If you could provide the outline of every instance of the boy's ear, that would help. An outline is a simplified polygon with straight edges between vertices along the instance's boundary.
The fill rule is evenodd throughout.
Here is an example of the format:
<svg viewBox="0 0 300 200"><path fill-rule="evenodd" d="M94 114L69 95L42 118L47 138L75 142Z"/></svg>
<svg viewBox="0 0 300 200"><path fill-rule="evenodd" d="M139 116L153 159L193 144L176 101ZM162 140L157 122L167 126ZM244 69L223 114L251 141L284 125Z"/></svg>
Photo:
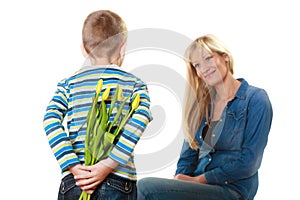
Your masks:
<svg viewBox="0 0 300 200"><path fill-rule="evenodd" d="M127 42L125 42L121 45L120 50L120 58L123 59L125 55L126 48Z"/></svg>
<svg viewBox="0 0 300 200"><path fill-rule="evenodd" d="M88 58L88 54L85 49L83 44L80 45L80 46L82 53L85 58Z"/></svg>

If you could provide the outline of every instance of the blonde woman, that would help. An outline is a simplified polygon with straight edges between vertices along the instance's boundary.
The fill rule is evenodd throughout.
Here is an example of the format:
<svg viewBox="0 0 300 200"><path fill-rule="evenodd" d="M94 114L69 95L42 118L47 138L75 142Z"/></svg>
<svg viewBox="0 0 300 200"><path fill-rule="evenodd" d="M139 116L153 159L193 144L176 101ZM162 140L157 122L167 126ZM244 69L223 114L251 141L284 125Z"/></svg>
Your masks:
<svg viewBox="0 0 300 200"><path fill-rule="evenodd" d="M185 138L174 179L148 178L141 179L138 183L138 199L173 199L222 200L244 199L249 200L253 199L258 189L258 171L267 142L273 115L271 103L265 90L249 85L246 80L233 78L233 59L231 54L222 42L212 35L205 35L198 38L187 48L185 57L187 65L187 83L183 119Z"/></svg>

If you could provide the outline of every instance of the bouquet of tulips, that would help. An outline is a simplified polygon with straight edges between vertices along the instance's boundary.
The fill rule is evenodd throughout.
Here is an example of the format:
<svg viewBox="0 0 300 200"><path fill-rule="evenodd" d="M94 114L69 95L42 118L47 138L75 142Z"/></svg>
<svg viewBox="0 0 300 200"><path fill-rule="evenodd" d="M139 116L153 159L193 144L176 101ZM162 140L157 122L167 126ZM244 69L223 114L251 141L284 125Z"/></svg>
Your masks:
<svg viewBox="0 0 300 200"><path fill-rule="evenodd" d="M118 84L115 94L112 98L110 106L108 110L105 101L108 97L110 92L109 86L103 93L101 97L101 102L98 106L98 100L100 93L102 89L103 81L104 80L100 79L97 84L96 89L95 96L93 97L92 104L87 116L87 126L86 133L84 154L85 164L87 166L93 165L103 159L107 158L114 146L114 144L120 136L120 132L127 121L134 111L138 106L140 102L140 96L138 93L135 97L132 103L130 108L124 116L122 113L123 107L130 97L124 98L122 91ZM109 121L109 118L117 102L120 103L118 110L113 120L114 121ZM80 196L79 200L90 200L91 195L83 191Z"/></svg>

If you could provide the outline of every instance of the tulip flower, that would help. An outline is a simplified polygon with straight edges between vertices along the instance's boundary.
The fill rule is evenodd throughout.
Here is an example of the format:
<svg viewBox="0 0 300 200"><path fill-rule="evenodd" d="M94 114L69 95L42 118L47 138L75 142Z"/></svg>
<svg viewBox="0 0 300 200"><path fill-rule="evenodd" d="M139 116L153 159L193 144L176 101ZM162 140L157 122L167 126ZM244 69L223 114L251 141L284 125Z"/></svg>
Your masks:
<svg viewBox="0 0 300 200"><path fill-rule="evenodd" d="M108 97L110 92L110 87L108 87L102 95L102 102L106 100L107 100Z"/></svg>
<svg viewBox="0 0 300 200"><path fill-rule="evenodd" d="M129 118L132 114L134 110L136 110L139 105L140 101L140 96L141 95L137 94L131 105L131 109L129 111L122 120L120 124L116 130L114 134L117 135L118 135L121 130Z"/></svg>
<svg viewBox="0 0 300 200"><path fill-rule="evenodd" d="M101 98L101 102L102 103L98 104L99 95L102 89L103 81L104 80L100 79L97 84L95 94L92 101L92 104L88 112L86 125L87 123L86 133L84 153L85 165L89 166L93 165L102 160L108 157L116 142L120 136L120 132L134 111L138 108L140 101L140 96L141 95L137 94L131 104L130 110L123 116L122 114L125 103L129 100L130 96L125 98L123 95L123 92L119 85L117 85L115 93L111 100L109 109L108 110L105 102L108 98L110 93L110 87L106 88L106 90L102 93ZM114 108L115 108L116 102L120 102L120 105L112 121L109 121L110 116ZM89 200L92 196L83 191L80 196L79 200ZM112 134L112 127L117 127Z"/></svg>
<svg viewBox="0 0 300 200"><path fill-rule="evenodd" d="M131 109L132 111L136 109L137 109L138 105L139 107L140 100L140 96L141 95L137 94L134 100L131 105Z"/></svg>
<svg viewBox="0 0 300 200"><path fill-rule="evenodd" d="M97 84L96 89L96 94L100 94L100 93L102 89L103 81L104 80L100 79Z"/></svg>

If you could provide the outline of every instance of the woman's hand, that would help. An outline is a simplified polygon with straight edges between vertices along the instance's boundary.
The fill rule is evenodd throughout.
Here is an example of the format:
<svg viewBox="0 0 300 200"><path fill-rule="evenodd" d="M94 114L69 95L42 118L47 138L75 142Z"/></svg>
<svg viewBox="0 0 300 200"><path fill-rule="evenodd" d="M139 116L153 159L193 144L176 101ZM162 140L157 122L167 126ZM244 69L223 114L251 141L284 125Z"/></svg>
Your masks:
<svg viewBox="0 0 300 200"><path fill-rule="evenodd" d="M182 174L176 174L178 175L174 176L174 179L177 180L182 180L186 181L199 183L206 184L207 184L207 181L204 174L203 174L199 176L194 177Z"/></svg>

